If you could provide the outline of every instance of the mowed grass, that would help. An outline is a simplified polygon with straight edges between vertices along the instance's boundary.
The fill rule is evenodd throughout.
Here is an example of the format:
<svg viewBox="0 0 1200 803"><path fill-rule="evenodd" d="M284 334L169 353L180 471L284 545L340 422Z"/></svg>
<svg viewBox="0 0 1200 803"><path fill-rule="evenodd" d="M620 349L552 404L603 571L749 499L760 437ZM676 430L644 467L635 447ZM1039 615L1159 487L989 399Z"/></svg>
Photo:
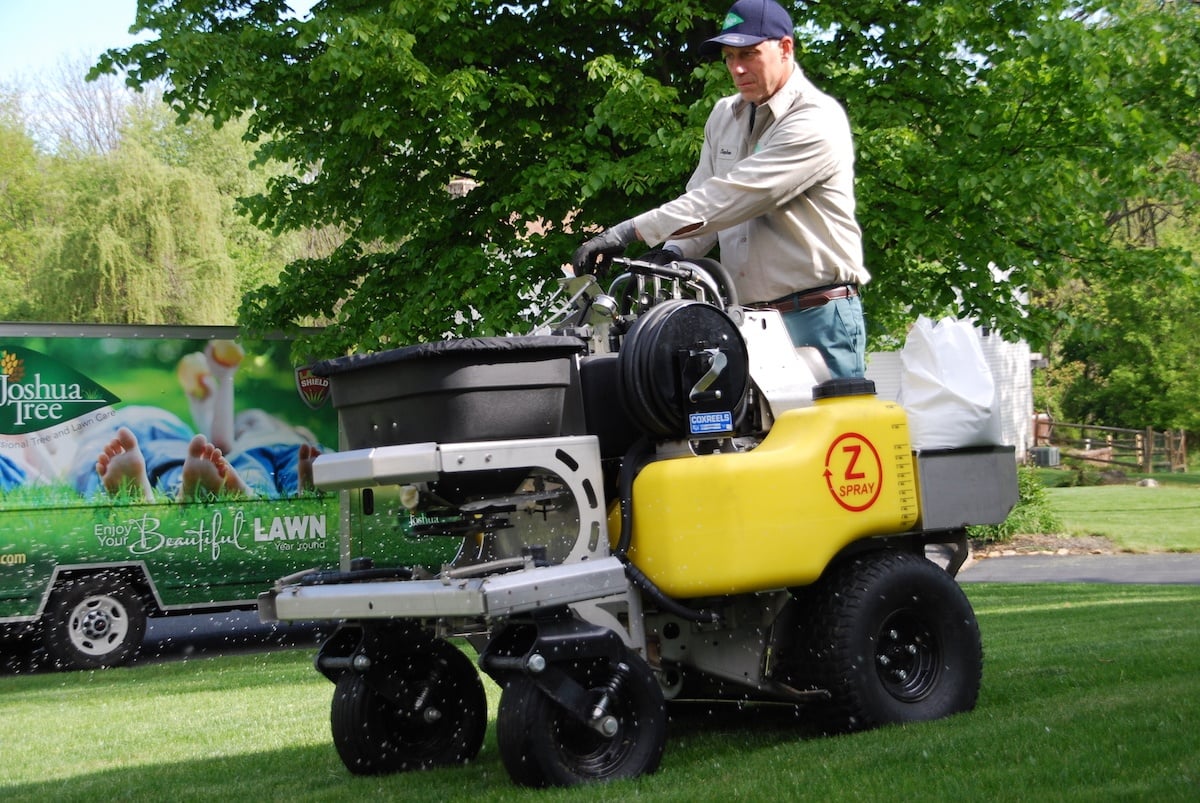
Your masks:
<svg viewBox="0 0 1200 803"><path fill-rule="evenodd" d="M1066 532L1073 535L1100 535L1106 537L1122 550L1134 552L1200 552L1200 487L1184 485L1163 485L1159 487L1141 487L1134 485L1047 488L1050 506L1061 521Z"/></svg>
<svg viewBox="0 0 1200 803"><path fill-rule="evenodd" d="M979 617L986 653L984 684L977 710L951 719L831 738L812 733L793 709L698 706L674 714L661 771L652 777L578 789L537 791L512 787L498 757L493 724L479 758L464 767L395 776L352 777L341 764L330 741L328 715L332 686L313 670L309 650L292 650L100 671L0 677L0 799L7 801L342 801L359 800L584 801L887 800L1074 801L1119 800L1192 801L1200 798L1200 586L1003 585L972 584L966 588ZM493 719L499 690L488 684Z"/></svg>

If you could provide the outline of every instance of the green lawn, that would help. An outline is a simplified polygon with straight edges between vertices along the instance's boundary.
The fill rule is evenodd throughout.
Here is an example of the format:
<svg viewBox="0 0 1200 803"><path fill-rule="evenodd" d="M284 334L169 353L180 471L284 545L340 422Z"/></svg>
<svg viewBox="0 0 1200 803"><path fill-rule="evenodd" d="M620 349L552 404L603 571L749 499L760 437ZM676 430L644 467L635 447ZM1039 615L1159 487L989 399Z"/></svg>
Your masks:
<svg viewBox="0 0 1200 803"><path fill-rule="evenodd" d="M1071 535L1105 535L1120 549L1136 552L1200 552L1200 487L1170 484L1152 488L1127 485L1047 488L1051 507Z"/></svg>
<svg viewBox="0 0 1200 803"><path fill-rule="evenodd" d="M0 800L15 801L285 801L395 800L680 801L901 799L995 801L1200 800L1200 629L1196 625L1200 586L971 585L967 589L979 617L987 659L978 709L950 720L833 738L809 734L791 711L693 711L673 718L662 768L655 776L598 787L537 792L512 787L499 760L492 731L478 759L466 767L382 778L353 778L341 765L330 742L328 712L332 686L312 669L310 650L293 650L101 671L0 677ZM489 686L494 715L497 690Z"/></svg>

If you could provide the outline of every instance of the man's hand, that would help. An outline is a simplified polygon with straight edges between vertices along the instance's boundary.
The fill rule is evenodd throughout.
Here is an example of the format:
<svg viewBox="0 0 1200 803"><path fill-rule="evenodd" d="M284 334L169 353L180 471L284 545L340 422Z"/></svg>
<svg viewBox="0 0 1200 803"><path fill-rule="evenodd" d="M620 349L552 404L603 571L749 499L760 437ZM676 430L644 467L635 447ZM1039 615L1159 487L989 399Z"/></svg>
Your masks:
<svg viewBox="0 0 1200 803"><path fill-rule="evenodd" d="M637 233L632 220L627 220L604 231L599 235L587 241L575 251L571 263L576 276L594 273L597 267L606 263L611 256L622 253L628 245L637 239Z"/></svg>
<svg viewBox="0 0 1200 803"><path fill-rule="evenodd" d="M667 265L682 259L682 253L677 247L670 245L665 245L659 248L652 249L646 252L639 257L640 260L657 265Z"/></svg>

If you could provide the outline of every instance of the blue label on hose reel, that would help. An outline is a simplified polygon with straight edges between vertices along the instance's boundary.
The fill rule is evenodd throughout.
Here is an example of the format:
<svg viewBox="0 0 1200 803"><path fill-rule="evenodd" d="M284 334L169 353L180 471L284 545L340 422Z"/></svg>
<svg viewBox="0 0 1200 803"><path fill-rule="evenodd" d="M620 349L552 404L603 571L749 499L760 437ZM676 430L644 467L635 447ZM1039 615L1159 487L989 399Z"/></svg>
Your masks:
<svg viewBox="0 0 1200 803"><path fill-rule="evenodd" d="M733 428L732 411L719 412L691 413L689 417L690 434L695 435L715 434L732 432Z"/></svg>

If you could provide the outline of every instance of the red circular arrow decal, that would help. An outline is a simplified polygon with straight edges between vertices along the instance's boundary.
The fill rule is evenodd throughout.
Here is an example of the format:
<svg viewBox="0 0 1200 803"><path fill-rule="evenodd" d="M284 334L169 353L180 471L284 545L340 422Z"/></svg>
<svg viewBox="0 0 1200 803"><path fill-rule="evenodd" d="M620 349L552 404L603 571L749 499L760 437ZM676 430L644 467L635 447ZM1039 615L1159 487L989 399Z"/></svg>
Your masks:
<svg viewBox="0 0 1200 803"><path fill-rule="evenodd" d="M840 506L851 512L861 512L870 508L879 497L883 481L882 461L875 447L866 437L856 433L847 433L838 437L831 445L826 455L824 475L831 495Z"/></svg>

